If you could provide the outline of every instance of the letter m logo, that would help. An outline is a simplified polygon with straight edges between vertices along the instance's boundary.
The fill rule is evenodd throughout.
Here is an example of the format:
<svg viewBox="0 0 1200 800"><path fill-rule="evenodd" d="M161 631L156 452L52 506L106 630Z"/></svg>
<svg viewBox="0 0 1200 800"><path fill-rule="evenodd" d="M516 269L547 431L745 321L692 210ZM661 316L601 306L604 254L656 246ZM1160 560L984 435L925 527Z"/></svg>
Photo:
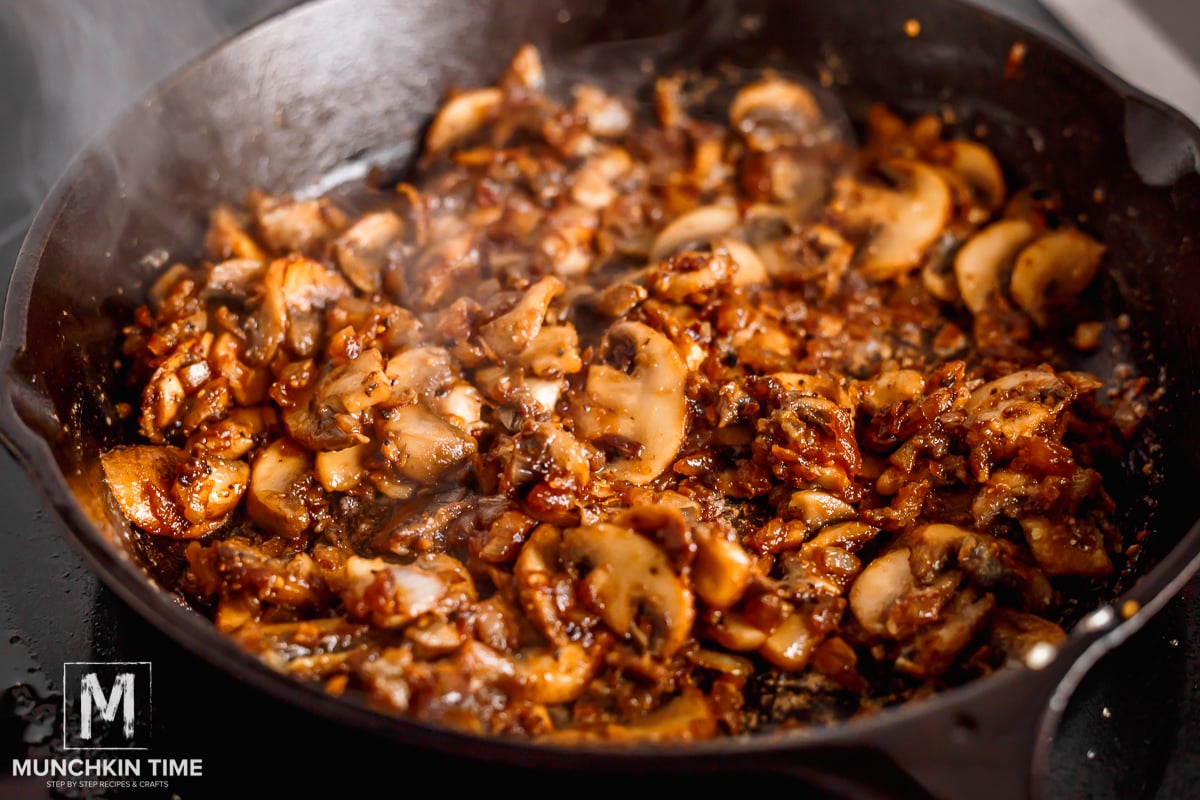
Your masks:
<svg viewBox="0 0 1200 800"><path fill-rule="evenodd" d="M69 662L64 664L63 681L64 703L63 734L64 749L97 749L148 750L151 721L150 714L151 662Z"/></svg>
<svg viewBox="0 0 1200 800"><path fill-rule="evenodd" d="M132 739L134 734L135 710L135 693L134 674L127 672L118 673L115 678L111 693L107 698L101 687L97 673L89 672L83 676L81 686L81 739L93 739L92 725L93 713L97 714L106 722L110 723L114 721L118 710L118 705L123 699L123 731L125 738Z"/></svg>

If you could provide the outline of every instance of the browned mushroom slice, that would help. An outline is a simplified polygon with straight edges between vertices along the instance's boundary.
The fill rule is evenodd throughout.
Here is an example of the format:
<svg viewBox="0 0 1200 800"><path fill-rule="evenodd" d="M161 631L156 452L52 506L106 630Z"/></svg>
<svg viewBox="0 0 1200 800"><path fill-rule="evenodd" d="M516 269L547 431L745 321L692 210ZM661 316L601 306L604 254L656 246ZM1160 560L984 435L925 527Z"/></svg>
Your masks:
<svg viewBox="0 0 1200 800"><path fill-rule="evenodd" d="M1006 275L1021 249L1036 235L1033 226L1024 220L1001 220L974 234L960 250L955 259L954 269L963 302L973 314L981 314L1002 295Z"/></svg>
<svg viewBox="0 0 1200 800"><path fill-rule="evenodd" d="M731 258L720 252L702 253L691 251L684 251L651 268L648 275L648 285L658 297L675 302L683 302L690 297L699 295L731 282L737 270L737 266Z"/></svg>
<svg viewBox="0 0 1200 800"><path fill-rule="evenodd" d="M572 641L571 626L565 616L565 609L560 606L560 599L573 597L571 582L558 565L562 536L559 528L543 524L534 529L521 549L513 569L517 594L522 610L536 629L552 643L561 646Z"/></svg>
<svg viewBox="0 0 1200 800"><path fill-rule="evenodd" d="M750 286L769 283L771 277L761 257L751 246L740 240L729 236L722 236L713 240L712 245L714 253L726 255L736 267L732 282L736 286Z"/></svg>
<svg viewBox="0 0 1200 800"><path fill-rule="evenodd" d="M520 684L520 692L523 697L533 702L547 704L569 703L579 698L585 691L589 682L596 676L603 662L604 648L596 646L587 648L579 643L573 643L523 652L516 659L517 679Z"/></svg>
<svg viewBox="0 0 1200 800"><path fill-rule="evenodd" d="M274 408L267 406L232 408L224 419L202 425L189 439L186 449L190 452L200 450L210 455L226 459L240 458L252 450L261 435L278 421Z"/></svg>
<svg viewBox="0 0 1200 800"><path fill-rule="evenodd" d="M586 84L582 84L574 89L575 102L572 110L573 114L586 120L587 129L592 135L607 138L616 138L622 136L629 128L633 120L629 109L619 100L606 93L600 88Z"/></svg>
<svg viewBox="0 0 1200 800"><path fill-rule="evenodd" d="M684 581L677 576L666 553L646 537L627 527L606 523L597 524L568 530L563 537L561 551L563 561L579 570L581 577L579 591L585 602L619 636L631 638L658 655L666 657L677 651L690 637L694 611L692 595Z"/></svg>
<svg viewBox="0 0 1200 800"><path fill-rule="evenodd" d="M387 363L385 371L392 384L392 392L398 397L410 395L431 404L438 394L443 392L457 380L456 364L450 353L441 347L416 347L392 356Z"/></svg>
<svg viewBox="0 0 1200 800"><path fill-rule="evenodd" d="M869 380L858 384L857 389L860 409L873 417L885 409L900 403L915 403L923 396L925 389L925 379L921 372L914 370L903 369L886 371Z"/></svg>
<svg viewBox="0 0 1200 800"><path fill-rule="evenodd" d="M862 569L862 562L855 554L878 535L879 529L860 522L845 522L827 526L798 550L783 555L785 589L793 596L800 599L814 599L822 595L838 596L842 594Z"/></svg>
<svg viewBox="0 0 1200 800"><path fill-rule="evenodd" d="M229 296L241 298L250 296L255 286L265 274L268 264L265 260L245 258L235 258L216 263L209 269L206 279L204 292L205 296Z"/></svg>
<svg viewBox="0 0 1200 800"><path fill-rule="evenodd" d="M709 703L701 692L693 687L686 687L680 695L642 718L628 725L620 726L610 725L605 730L605 738L613 741L636 742L675 741L688 741L710 738L717 732L717 719Z"/></svg>
<svg viewBox="0 0 1200 800"><path fill-rule="evenodd" d="M796 612L790 615L767 638L758 651L767 661L782 670L795 671L805 668L820 642L824 639L824 634L814 629L806 614Z"/></svg>
<svg viewBox="0 0 1200 800"><path fill-rule="evenodd" d="M400 474L420 483L429 484L435 483L447 473L468 461L476 453L477 445L473 438L420 405L409 405L393 409L382 426L386 440L381 450Z"/></svg>
<svg viewBox="0 0 1200 800"><path fill-rule="evenodd" d="M584 396L572 404L577 426L583 437L593 441L615 437L632 445L627 451L610 458L604 469L609 478L643 484L653 480L673 461L683 440L687 421L685 391L687 369L675 348L665 336L639 322L620 322L609 329L601 350L610 363L593 364L589 369Z"/></svg>
<svg viewBox="0 0 1200 800"><path fill-rule="evenodd" d="M469 137L496 116L503 102L503 92L495 86L468 91L453 97L441 107L426 133L425 144L426 153L434 155L443 151Z"/></svg>
<svg viewBox="0 0 1200 800"><path fill-rule="evenodd" d="M186 452L177 448L145 445L114 448L100 455L105 480L118 506L130 522L151 534L179 539L188 539L200 536L224 524L246 488L248 469L244 463L216 458L190 459Z"/></svg>
<svg viewBox="0 0 1200 800"><path fill-rule="evenodd" d="M1008 454L1028 437L1052 428L1075 395L1074 390L1061 378L1052 372L1041 370L1023 370L1003 376L976 389L963 407L970 416L970 424L984 431L991 441L989 447L999 455Z"/></svg>
<svg viewBox="0 0 1200 800"><path fill-rule="evenodd" d="M340 492L349 490L358 485L368 472L367 461L373 451L372 444L361 444L346 449L333 451L319 451L315 457L315 473L319 481L326 490Z"/></svg>
<svg viewBox="0 0 1200 800"><path fill-rule="evenodd" d="M866 277L879 281L897 278L919 266L927 250L942 233L952 209L951 195L946 183L933 168L920 162L897 159L881 165L880 171L894 182L894 187L885 187L844 178L834 182L835 197L831 208L837 218L849 228L870 233L870 238L860 253L860 267Z"/></svg>
<svg viewBox="0 0 1200 800"><path fill-rule="evenodd" d="M862 571L851 586L848 597L850 610L864 630L875 636L889 636L886 620L888 611L913 589L913 577L910 565L910 551L906 548L898 548L874 559Z"/></svg>
<svg viewBox="0 0 1200 800"><path fill-rule="evenodd" d="M558 277L549 276L533 284L522 296L511 310L483 326L480 331L482 338L494 352L506 359L514 359L530 346L541 330L551 302L564 291L564 285Z"/></svg>
<svg viewBox="0 0 1200 800"><path fill-rule="evenodd" d="M692 568L692 584L697 596L713 609L728 609L740 600L746 589L753 571L753 562L739 542L732 527L706 523L695 527L694 534L697 551Z"/></svg>
<svg viewBox="0 0 1200 800"><path fill-rule="evenodd" d="M391 381L385 373L385 366L382 354L378 349L372 348L364 351L355 358L333 370L318 384L318 392L327 404L337 406L352 414L356 414L364 410L388 401L391 396Z"/></svg>
<svg viewBox="0 0 1200 800"><path fill-rule="evenodd" d="M386 375L381 353L376 349L369 349L350 361L335 368L298 395L294 405L284 409L282 417L289 434L310 449L321 451L330 450L342 450L369 441L358 413L388 400L391 394L390 382Z"/></svg>
<svg viewBox="0 0 1200 800"><path fill-rule="evenodd" d="M768 152L777 148L811 143L814 135L820 131L821 115L820 109L810 90L794 82L772 77L747 85L738 92L730 106L729 117L731 127L743 136L751 149Z"/></svg>
<svg viewBox="0 0 1200 800"><path fill-rule="evenodd" d="M311 259L294 256L290 256L282 260L285 268L281 285L285 303L289 313L306 312L323 309L332 302L352 294L352 289L338 273Z"/></svg>
<svg viewBox="0 0 1200 800"><path fill-rule="evenodd" d="M451 610L477 597L474 584L465 567L458 561L443 554L425 554L410 564L397 564L378 559L365 559L352 555L346 562L340 595L352 618L369 620L373 626L386 629L402 628L428 612Z"/></svg>
<svg viewBox="0 0 1200 800"><path fill-rule="evenodd" d="M540 54L537 48L529 44L524 44L519 47L514 55L500 81L501 86L510 90L515 87L532 92L541 92L545 87L545 73Z"/></svg>
<svg viewBox="0 0 1200 800"><path fill-rule="evenodd" d="M178 466L172 490L185 518L197 529L213 528L224 522L237 505L247 487L250 476L250 468L245 462L211 457L188 458Z"/></svg>
<svg viewBox="0 0 1200 800"><path fill-rule="evenodd" d="M255 523L271 533L288 538L299 538L312 524L311 514L303 499L303 486L311 474L312 456L310 452L290 439L282 438L272 443L259 453L252 466L246 511Z"/></svg>
<svg viewBox="0 0 1200 800"><path fill-rule="evenodd" d="M379 292L382 288L382 277L387 264L389 247L403 236L405 229L404 221L392 211L383 211L364 215L342 234L334 243L334 252L343 273L356 288L369 294Z"/></svg>
<svg viewBox="0 0 1200 800"><path fill-rule="evenodd" d="M1050 648L1051 653L1067 639L1066 632L1057 624L1037 615L1006 608L1001 608L995 613L992 627L991 642L1006 654L1008 658L1027 663L1037 648Z"/></svg>
<svg viewBox="0 0 1200 800"><path fill-rule="evenodd" d="M1009 289L1014 302L1040 326L1045 327L1050 321L1049 312L1052 307L1072 299L1084 290L1096 275L1106 248L1087 235L1075 230L1067 229L1047 234L1022 250L1014 265Z"/></svg>
<svg viewBox="0 0 1200 800"><path fill-rule="evenodd" d="M975 208L970 215L971 221L977 223L988 218L1005 203L1007 191L1002 169L994 154L987 147L975 142L957 140L943 143L948 152L947 166L963 181L970 191Z"/></svg>
<svg viewBox="0 0 1200 800"><path fill-rule="evenodd" d="M695 245L709 242L728 233L736 227L739 221L739 214L737 208L731 206L709 205L700 207L677 217L660 231L651 247L649 258L650 264L660 262L673 253L689 245Z"/></svg>
<svg viewBox="0 0 1200 800"><path fill-rule="evenodd" d="M239 259L248 259L254 261L261 261L267 258L267 254L246 230L245 223L238 213L226 205L220 205L215 208L210 216L209 228L205 240L205 249L210 257L218 260Z"/></svg>
<svg viewBox="0 0 1200 800"><path fill-rule="evenodd" d="M1080 520L1053 521L1040 517L1029 517L1019 520L1027 541L1035 559L1047 576L1075 575L1087 577L1101 577L1111 574L1114 568L1111 559L1106 551L1102 534L1096 527Z"/></svg>
<svg viewBox="0 0 1200 800"><path fill-rule="evenodd" d="M264 364L270 361L289 333L289 317L293 317L300 323L307 320L320 324L312 313L333 301L351 294L351 288L338 274L309 259L294 255L272 261L266 271L259 289L257 307L246 322L247 360L252 364Z"/></svg>
<svg viewBox="0 0 1200 800"><path fill-rule="evenodd" d="M310 200L296 200L290 197L274 197L255 191L247 201L254 218L257 231L261 239L272 252L280 255L291 253L317 254L321 252L346 224L346 216L325 198Z"/></svg>

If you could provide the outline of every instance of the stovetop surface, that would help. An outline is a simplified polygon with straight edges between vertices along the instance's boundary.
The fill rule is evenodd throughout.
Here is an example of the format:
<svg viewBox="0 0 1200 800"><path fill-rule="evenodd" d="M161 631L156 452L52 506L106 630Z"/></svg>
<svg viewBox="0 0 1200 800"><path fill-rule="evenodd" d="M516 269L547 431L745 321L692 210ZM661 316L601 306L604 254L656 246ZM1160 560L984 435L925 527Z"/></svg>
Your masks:
<svg viewBox="0 0 1200 800"><path fill-rule="evenodd" d="M549 776L542 772L471 762L397 745L339 729L245 687L181 648L143 621L94 578L77 553L65 544L59 523L13 458L0 452L0 753L0 800L52 797L43 779L10 779L8 766L12 759L45 755L56 732L61 664L72 661L151 661L154 665L154 752L167 757L203 757L204 778L171 781L170 794L184 798L213 796L226 787L270 789L272 796L303 796L318 780L337 779L347 797L365 795L389 783L402 792L404 777L419 769L449 791L481 785L524 786ZM1073 696L1054 743L1049 798L1186 798L1200 794L1200 581L1195 580L1139 633L1096 665ZM25 116L0 129L0 190L0 281L6 284L36 193L45 191L46 165L77 147L80 142L58 141L59 153L29 155L30 139L37 137L37 118L62 113L40 83L4 69L4 48L0 46L0 98L7 89ZM123 89L134 98L169 70L233 32L293 3L288 0L204 0L205 26L158 36L150 66ZM755 789L792 788L780 777L725 772L714 775L642 776L637 786L668 780L675 790L742 788L752 779ZM984 2L1066 40L1070 40L1032 0L992 0ZM151 14L184 6L181 2L143 3L97 0L89 13ZM630 789L629 776L587 775L586 783L599 789ZM31 162L43 181L28 180ZM140 20L152 32L153 20Z"/></svg>

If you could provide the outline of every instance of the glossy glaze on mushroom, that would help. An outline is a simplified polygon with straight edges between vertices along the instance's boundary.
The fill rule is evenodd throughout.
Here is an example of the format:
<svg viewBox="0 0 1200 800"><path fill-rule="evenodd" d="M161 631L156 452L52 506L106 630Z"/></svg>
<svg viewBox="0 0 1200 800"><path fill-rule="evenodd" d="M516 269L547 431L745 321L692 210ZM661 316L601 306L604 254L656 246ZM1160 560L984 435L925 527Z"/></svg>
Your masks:
<svg viewBox="0 0 1200 800"><path fill-rule="evenodd" d="M1105 248L1027 191L1011 195L998 161L982 144L949 138L931 116L910 123L873 108L860 151L828 124L826 104L806 84L769 74L743 84L721 118L701 112L683 77L660 78L648 114L594 86L578 86L565 106L548 96L539 53L525 47L496 86L453 95L430 124L416 177L349 209L332 200L252 195L244 207L214 210L202 262L166 270L125 335L126 368L140 396L139 439L104 454L106 483L130 523L180 559L174 590L243 646L282 672L391 711L484 734L626 741L700 738L842 717L892 704L1017 663L1039 644L1059 643L1066 595L1111 579L1122 541L1100 471L1123 446L1095 376L1068 369L1071 331L1082 348L1103 332L1078 299L1101 269Z"/></svg>

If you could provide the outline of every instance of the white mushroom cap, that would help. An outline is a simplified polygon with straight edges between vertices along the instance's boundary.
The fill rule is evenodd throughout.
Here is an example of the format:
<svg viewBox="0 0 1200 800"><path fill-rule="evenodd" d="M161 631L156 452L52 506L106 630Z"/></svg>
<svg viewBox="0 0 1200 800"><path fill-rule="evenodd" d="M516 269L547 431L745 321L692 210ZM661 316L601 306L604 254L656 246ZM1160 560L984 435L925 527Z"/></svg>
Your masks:
<svg viewBox="0 0 1200 800"><path fill-rule="evenodd" d="M1004 274L1020 251L1036 235L1033 226L1024 220L1009 219L996 222L971 237L963 246L955 259L954 270L963 302L973 314L983 313L996 298L1003 295L1002 285Z"/></svg>
<svg viewBox="0 0 1200 800"><path fill-rule="evenodd" d="M1056 302L1076 296L1083 291L1095 276L1106 248L1087 235L1073 229L1066 229L1047 234L1027 247L1020 253L1014 266L1009 290L1015 303L1041 326L1048 324L1048 307Z"/></svg>
<svg viewBox="0 0 1200 800"><path fill-rule="evenodd" d="M603 470L607 477L643 485L657 477L674 459L684 438L687 421L685 389L687 377L687 368L675 347L664 335L641 323L621 322L609 329L603 346L610 354L616 348L632 349L632 363L629 371L602 363L589 367L584 400L574 406L578 428L585 438L592 439L614 434L641 447L637 455L611 458Z"/></svg>

